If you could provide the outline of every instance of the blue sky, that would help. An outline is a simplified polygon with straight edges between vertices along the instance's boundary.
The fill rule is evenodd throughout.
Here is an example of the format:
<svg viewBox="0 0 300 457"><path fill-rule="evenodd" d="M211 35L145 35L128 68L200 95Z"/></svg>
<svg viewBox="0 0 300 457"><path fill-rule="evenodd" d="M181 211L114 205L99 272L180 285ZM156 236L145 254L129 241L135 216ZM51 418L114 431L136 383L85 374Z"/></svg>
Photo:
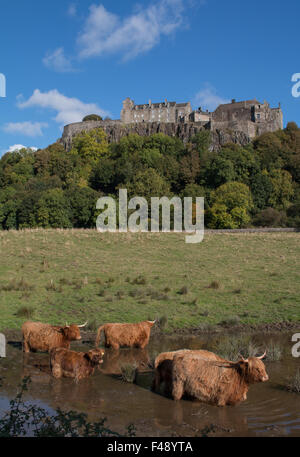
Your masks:
<svg viewBox="0 0 300 457"><path fill-rule="evenodd" d="M274 107L281 101L285 122L294 121L300 125L300 99L292 96L292 74L300 72L298 27L300 12L300 0L162 0L158 1L104 0L53 0L49 2L37 0L2 0L0 11L1 22L0 35L0 73L5 74L7 85L6 98L0 98L0 155L15 145L45 147L61 136L63 125L80 120L87 113L95 112L119 119L123 99L129 96L137 103L167 99L171 101L191 101L193 106L213 109L220 103L234 98L239 100L256 98L261 101L266 100Z"/></svg>

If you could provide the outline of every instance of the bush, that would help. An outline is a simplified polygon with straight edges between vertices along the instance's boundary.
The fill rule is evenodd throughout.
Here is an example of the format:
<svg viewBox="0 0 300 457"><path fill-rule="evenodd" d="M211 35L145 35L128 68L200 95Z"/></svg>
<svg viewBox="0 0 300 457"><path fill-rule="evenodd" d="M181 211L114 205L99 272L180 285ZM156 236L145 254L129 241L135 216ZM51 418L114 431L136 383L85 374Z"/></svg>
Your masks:
<svg viewBox="0 0 300 457"><path fill-rule="evenodd" d="M178 292L178 294L183 295L187 295L188 293L188 288L185 286L183 286Z"/></svg>
<svg viewBox="0 0 300 457"><path fill-rule="evenodd" d="M300 394L300 369L298 369L294 376L289 379L287 385L286 384L286 389L290 392L296 393Z"/></svg>
<svg viewBox="0 0 300 457"><path fill-rule="evenodd" d="M227 318L222 321L221 321L220 325L224 326L225 327L229 327L237 325L240 323L240 318L237 316L232 316Z"/></svg>
<svg viewBox="0 0 300 457"><path fill-rule="evenodd" d="M85 116L82 120L82 122L91 121L101 121L103 120L102 117L96 114L92 114Z"/></svg>
<svg viewBox="0 0 300 457"><path fill-rule="evenodd" d="M266 350L267 354L266 357L268 361L279 361L282 357L282 349L281 345L275 342L271 341L270 342L267 346Z"/></svg>
<svg viewBox="0 0 300 457"><path fill-rule="evenodd" d="M250 336L243 336L239 337L229 336L223 339L222 339L216 343L213 349L219 355L227 360L236 361L240 359L241 355L245 358L252 356L257 356L259 349L252 340Z"/></svg>
<svg viewBox="0 0 300 457"><path fill-rule="evenodd" d="M168 318L167 315L162 315L164 316L159 317L157 320L158 325L161 330L164 330L167 326L168 322Z"/></svg>
<svg viewBox="0 0 300 457"><path fill-rule="evenodd" d="M256 226L263 227L284 227L286 223L286 215L284 211L279 211L273 208L270 208L270 207L263 210L255 216L253 220L253 224Z"/></svg>
<svg viewBox="0 0 300 457"><path fill-rule="evenodd" d="M34 313L34 308L24 306L20 308L19 308L17 312L16 311L16 316L19 317L23 317L27 319L32 318Z"/></svg>
<svg viewBox="0 0 300 457"><path fill-rule="evenodd" d="M123 436L111 430L105 426L106 418L102 419L98 422L91 423L87 421L87 415L83 413L79 413L72 411L63 411L58 408L53 416L49 416L49 411L41 407L36 406L22 400L24 392L28 390L28 385L31 378L24 378L22 382L21 388L15 399L10 401L10 409L0 420L0 437L13 437L28 436L30 430L33 437L86 437ZM122 435L132 437L136 435L134 425L130 425L127 430L127 434Z"/></svg>
<svg viewBox="0 0 300 457"><path fill-rule="evenodd" d="M216 290L221 288L221 285L219 281L213 280L215 281L212 281L208 287L208 288L215 289L216 289Z"/></svg>

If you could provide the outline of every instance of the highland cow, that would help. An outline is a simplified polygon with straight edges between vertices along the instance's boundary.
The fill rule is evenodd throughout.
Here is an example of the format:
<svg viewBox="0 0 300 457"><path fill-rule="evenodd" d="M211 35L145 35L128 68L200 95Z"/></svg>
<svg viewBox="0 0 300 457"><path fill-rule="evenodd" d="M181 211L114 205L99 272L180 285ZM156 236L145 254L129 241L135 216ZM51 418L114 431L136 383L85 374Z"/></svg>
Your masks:
<svg viewBox="0 0 300 457"><path fill-rule="evenodd" d="M102 330L104 331L105 341L105 347L111 347L114 349L118 349L122 346L131 347L137 347L143 349L148 345L149 340L152 326L154 325L155 321L144 321L139 323L133 324L110 323L105 324L98 329L96 340L96 346L97 348L100 342L101 334Z"/></svg>
<svg viewBox="0 0 300 457"><path fill-rule="evenodd" d="M205 350L193 350L184 349L171 352L165 352L160 354L156 357L154 366L155 370L155 374L152 385L152 390L157 391L162 383L164 383L164 394L170 396L172 392L172 382L173 360L175 355L179 355L189 353L198 354L202 356L203 358L217 360L222 358L213 353Z"/></svg>
<svg viewBox="0 0 300 457"><path fill-rule="evenodd" d="M23 351L27 353L31 351L35 351L50 352L51 349L57 347L70 348L70 341L81 340L80 332L80 328L84 327L86 323L82 325L67 325L62 327L36 322L25 322L22 327L23 339Z"/></svg>
<svg viewBox="0 0 300 457"><path fill-rule="evenodd" d="M53 348L50 352L50 367L52 374L55 378L68 377L75 378L76 381L88 377L94 373L96 366L101 364L103 361L104 349L93 349L87 352L79 352L73 351L63 348Z"/></svg>
<svg viewBox="0 0 300 457"><path fill-rule="evenodd" d="M247 359L242 358L237 362L232 362L221 358L217 356L217 360L208 359L198 354L192 353L174 355L173 361L172 384L172 395L175 400L179 400L185 395L213 405L221 406L230 405L235 405L247 399L248 385L260 382L264 382L269 379L265 369L265 366L261 359L264 358L266 354L260 357L250 357Z"/></svg>

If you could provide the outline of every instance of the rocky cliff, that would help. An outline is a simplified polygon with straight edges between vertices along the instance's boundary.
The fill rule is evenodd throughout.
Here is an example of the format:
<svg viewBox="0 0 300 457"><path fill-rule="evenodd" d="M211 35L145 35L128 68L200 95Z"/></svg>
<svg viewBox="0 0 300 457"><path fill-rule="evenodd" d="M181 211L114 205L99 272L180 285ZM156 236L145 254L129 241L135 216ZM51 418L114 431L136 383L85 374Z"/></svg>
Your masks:
<svg viewBox="0 0 300 457"><path fill-rule="evenodd" d="M106 133L109 142L118 142L123 137L131 133L138 134L142 136L150 136L151 134L160 133L173 137L177 137L186 143L197 133L208 127L199 122L179 123L142 123L124 124L118 121L91 121L76 123L65 126L62 137L59 141L64 146L66 150L70 150L73 138L81 132L90 130L101 127ZM215 130L211 131L212 144L210 149L217 150L223 145L230 142L245 145L249 143L251 139L248 135L241 131L223 130Z"/></svg>

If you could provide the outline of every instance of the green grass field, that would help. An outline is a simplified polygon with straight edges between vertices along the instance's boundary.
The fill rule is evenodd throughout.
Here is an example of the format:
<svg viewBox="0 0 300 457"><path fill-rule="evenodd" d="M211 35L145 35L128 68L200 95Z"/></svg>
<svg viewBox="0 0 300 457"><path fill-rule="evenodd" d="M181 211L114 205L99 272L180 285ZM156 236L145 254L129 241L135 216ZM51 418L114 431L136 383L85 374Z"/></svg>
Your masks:
<svg viewBox="0 0 300 457"><path fill-rule="evenodd" d="M289 321L300 321L300 235L296 233L229 234L208 234L201 244L185 244L184 234L100 234L92 230L35 230L29 231L0 232L0 330L19 328L25 320L31 319L55 324L70 323L81 323L87 320L94 326L107 322L132 322L166 316L168 320L167 330L215 325L223 321L256 324Z"/></svg>

